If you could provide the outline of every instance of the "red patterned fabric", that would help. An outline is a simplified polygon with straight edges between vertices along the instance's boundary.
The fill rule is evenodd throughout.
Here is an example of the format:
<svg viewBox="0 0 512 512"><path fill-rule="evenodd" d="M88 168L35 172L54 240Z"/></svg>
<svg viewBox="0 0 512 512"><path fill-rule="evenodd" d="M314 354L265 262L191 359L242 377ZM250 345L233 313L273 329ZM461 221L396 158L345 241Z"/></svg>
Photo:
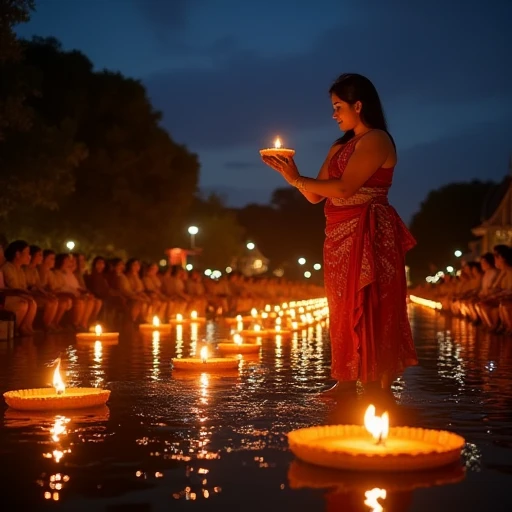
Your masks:
<svg viewBox="0 0 512 512"><path fill-rule="evenodd" d="M363 382L377 381L385 372L393 379L408 366L418 364L407 313L406 295L405 254L416 242L393 207L389 205L387 196L392 180L394 168L380 168L372 176L354 195L347 199L328 198L325 205L326 225L324 251L324 271L326 292L330 311L330 332L332 359L331 368L332 377L339 381L351 381L359 379ZM340 148L330 161L329 179L340 179L355 148L356 138Z"/></svg>

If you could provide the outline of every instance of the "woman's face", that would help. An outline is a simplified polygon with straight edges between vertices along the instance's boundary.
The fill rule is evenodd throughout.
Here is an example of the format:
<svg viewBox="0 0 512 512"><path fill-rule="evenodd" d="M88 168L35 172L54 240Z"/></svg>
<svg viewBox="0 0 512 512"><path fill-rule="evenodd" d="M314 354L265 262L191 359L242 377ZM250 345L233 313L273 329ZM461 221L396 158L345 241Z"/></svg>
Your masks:
<svg viewBox="0 0 512 512"><path fill-rule="evenodd" d="M153 264L149 266L148 271L148 275L150 276L154 276L156 275L158 270L158 266L155 264Z"/></svg>
<svg viewBox="0 0 512 512"><path fill-rule="evenodd" d="M120 261L115 267L115 272L119 274L123 272L125 268L125 265L123 261Z"/></svg>
<svg viewBox="0 0 512 512"><path fill-rule="evenodd" d="M138 261L134 261L131 267L131 271L133 274L137 274L140 270L140 262Z"/></svg>
<svg viewBox="0 0 512 512"><path fill-rule="evenodd" d="M44 266L48 268L49 269L53 269L55 265L55 254L49 254L44 260L43 262Z"/></svg>
<svg viewBox="0 0 512 512"><path fill-rule="evenodd" d="M101 259L99 260L97 260L95 264L95 271L99 273L101 273L104 271L105 267L105 261Z"/></svg>
<svg viewBox="0 0 512 512"><path fill-rule="evenodd" d="M69 256L67 259L67 268L72 272L74 272L75 271L77 267L77 263L76 259L73 255L69 255Z"/></svg>
<svg viewBox="0 0 512 512"><path fill-rule="evenodd" d="M333 109L333 117L342 131L346 132L355 128L360 122L360 113L362 105L359 101L352 105L340 99L334 92L331 96L331 98Z"/></svg>
<svg viewBox="0 0 512 512"><path fill-rule="evenodd" d="M486 259L482 258L480 261L481 266L483 271L485 271L491 268Z"/></svg>
<svg viewBox="0 0 512 512"><path fill-rule="evenodd" d="M497 253L495 253L495 265L499 270L503 270L504 268L504 261L502 257Z"/></svg>
<svg viewBox="0 0 512 512"><path fill-rule="evenodd" d="M39 251L32 255L31 262L34 266L40 265L42 263L43 259L43 255L42 251Z"/></svg>

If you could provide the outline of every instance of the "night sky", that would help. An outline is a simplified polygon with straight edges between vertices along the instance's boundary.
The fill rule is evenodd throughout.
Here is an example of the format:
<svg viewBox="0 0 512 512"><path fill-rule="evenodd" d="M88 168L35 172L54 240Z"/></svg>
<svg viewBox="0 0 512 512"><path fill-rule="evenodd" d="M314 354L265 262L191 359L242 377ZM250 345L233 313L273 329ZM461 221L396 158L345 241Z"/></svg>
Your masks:
<svg viewBox="0 0 512 512"><path fill-rule="evenodd" d="M315 176L330 146L340 133L333 120L328 89L334 79L343 72L359 72L371 78L381 95L390 129L398 145L399 161L390 198L407 222L430 190L449 182L489 178L500 181L509 171L512 137L508 124L512 118L512 3L504 0L476 1L358 0L39 0L31 21L16 30L20 36L56 36L66 49L79 49L91 59L97 69L107 68L144 81L155 107L164 113L163 123L173 139L200 155L202 188L226 193L229 205L240 206L250 201L268 202L272 190L284 183L280 176L260 162L258 148L269 146L278 134L287 146L296 148L296 160L302 175Z"/></svg>

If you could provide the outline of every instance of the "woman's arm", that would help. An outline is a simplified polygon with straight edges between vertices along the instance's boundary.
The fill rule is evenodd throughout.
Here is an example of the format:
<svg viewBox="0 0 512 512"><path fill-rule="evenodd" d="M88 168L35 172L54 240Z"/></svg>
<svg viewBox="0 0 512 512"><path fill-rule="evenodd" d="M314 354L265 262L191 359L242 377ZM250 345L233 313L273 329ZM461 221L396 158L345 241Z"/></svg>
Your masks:
<svg viewBox="0 0 512 512"><path fill-rule="evenodd" d="M296 166L292 159L278 159L271 157L265 157L266 159L273 158L272 163L265 161L281 173L289 183L298 188L302 193L307 192L326 197L333 197L347 199L356 193L361 187L386 161L394 150L391 140L385 132L378 130L372 130L357 142L354 152L348 162L341 179L322 180L304 177L300 175Z"/></svg>
<svg viewBox="0 0 512 512"><path fill-rule="evenodd" d="M322 180L327 181L329 178L329 174L328 170L330 161L335 154L340 148L340 145L334 145L330 149L326 158L324 161L318 174L316 180ZM313 204L316 204L324 200L326 196L322 195L302 189L298 189L309 202Z"/></svg>

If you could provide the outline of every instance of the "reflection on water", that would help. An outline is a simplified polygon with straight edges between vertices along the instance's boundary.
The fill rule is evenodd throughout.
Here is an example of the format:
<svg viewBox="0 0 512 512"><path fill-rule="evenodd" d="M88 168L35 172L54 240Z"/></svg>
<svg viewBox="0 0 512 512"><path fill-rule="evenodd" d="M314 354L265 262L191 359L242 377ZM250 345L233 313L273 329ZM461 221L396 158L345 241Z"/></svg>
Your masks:
<svg viewBox="0 0 512 512"><path fill-rule="evenodd" d="M477 496L493 494L493 510L512 510L512 499L506 490L512 483L511 449L512 445L512 340L485 333L459 319L452 319L420 306L409 307L421 364L393 384L394 402L389 397L347 396L337 402L319 398L316 393L329 381L328 322L314 323L314 311L297 309L296 319L309 322L289 336L262 338L260 355L243 356L239 371L190 373L171 370L171 358L191 356L206 343L212 356L216 356L215 339L227 338L233 325L189 323L174 326L171 333L155 332L143 337L136 331L122 332L118 346L97 342L75 344L73 337L53 336L46 340L28 339L1 346L0 390L41 387L51 384L51 369L44 365L61 353L63 361L62 371L68 385L107 387L113 391L108 406L98 410L32 414L4 408L0 442L2 457L0 473L5 499L15 499L19 509L44 510L57 508L70 511L95 510L146 510L180 510L190 507L223 507L227 510L282 510L288 507L297 510L416 512L463 509L468 512L487 510L488 503ZM369 400L382 400L393 426L402 424L454 430L467 438L461 465L433 472L398 475L378 475L341 472L312 467L295 460L287 448L286 435L290 430L322 423L361 423ZM280 309L275 318L286 320Z"/></svg>

